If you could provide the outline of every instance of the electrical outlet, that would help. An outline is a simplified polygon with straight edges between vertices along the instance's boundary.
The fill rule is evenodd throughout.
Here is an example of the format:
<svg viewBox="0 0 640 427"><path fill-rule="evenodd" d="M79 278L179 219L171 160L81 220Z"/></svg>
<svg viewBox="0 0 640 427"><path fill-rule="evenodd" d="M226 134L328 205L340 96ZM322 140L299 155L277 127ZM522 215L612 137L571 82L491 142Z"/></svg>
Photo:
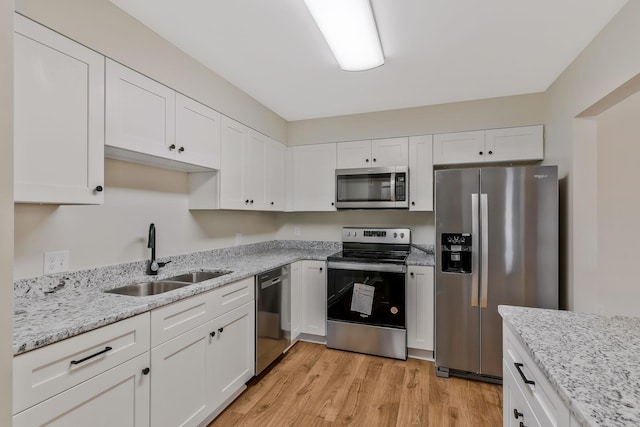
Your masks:
<svg viewBox="0 0 640 427"><path fill-rule="evenodd" d="M295 236L299 236L301 235L301 231L300 227L294 227L293 231Z"/></svg>
<svg viewBox="0 0 640 427"><path fill-rule="evenodd" d="M235 238L235 244L237 245L241 245L242 243L242 233L236 233Z"/></svg>
<svg viewBox="0 0 640 427"><path fill-rule="evenodd" d="M68 271L69 259L69 250L64 251L44 252L44 275L59 273Z"/></svg>

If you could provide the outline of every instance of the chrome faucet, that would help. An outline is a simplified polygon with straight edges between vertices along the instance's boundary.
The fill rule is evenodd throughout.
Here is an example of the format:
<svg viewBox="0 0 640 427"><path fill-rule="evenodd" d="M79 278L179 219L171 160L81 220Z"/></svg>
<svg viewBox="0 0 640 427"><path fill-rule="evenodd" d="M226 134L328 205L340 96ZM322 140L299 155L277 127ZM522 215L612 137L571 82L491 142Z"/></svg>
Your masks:
<svg viewBox="0 0 640 427"><path fill-rule="evenodd" d="M171 262L170 260L166 262L156 262L156 234L155 227L154 223L151 223L149 228L148 243L147 247L151 249L151 257L148 268L147 274L152 275L157 275L159 268L163 267L167 264Z"/></svg>

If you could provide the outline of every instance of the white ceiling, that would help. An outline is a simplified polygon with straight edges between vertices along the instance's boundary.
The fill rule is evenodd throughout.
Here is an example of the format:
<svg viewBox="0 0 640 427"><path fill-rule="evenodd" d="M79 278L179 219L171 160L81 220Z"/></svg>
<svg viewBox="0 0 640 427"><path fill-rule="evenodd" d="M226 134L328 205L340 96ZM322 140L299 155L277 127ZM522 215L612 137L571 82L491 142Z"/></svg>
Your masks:
<svg viewBox="0 0 640 427"><path fill-rule="evenodd" d="M544 91L625 4L625 0L371 0L386 60L384 66L364 72L342 72L302 0L110 0L115 4L161 35L179 48L289 121L539 92Z"/></svg>

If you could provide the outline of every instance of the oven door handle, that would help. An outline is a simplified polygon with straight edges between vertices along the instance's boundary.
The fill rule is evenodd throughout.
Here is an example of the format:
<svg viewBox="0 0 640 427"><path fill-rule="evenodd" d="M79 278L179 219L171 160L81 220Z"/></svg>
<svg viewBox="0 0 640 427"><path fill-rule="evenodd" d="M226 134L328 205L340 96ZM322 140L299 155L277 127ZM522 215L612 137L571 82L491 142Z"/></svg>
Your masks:
<svg viewBox="0 0 640 427"><path fill-rule="evenodd" d="M398 273L406 273L406 265L392 264L363 263L344 262L340 262L330 261L327 265L328 269L344 270L363 271L389 272Z"/></svg>

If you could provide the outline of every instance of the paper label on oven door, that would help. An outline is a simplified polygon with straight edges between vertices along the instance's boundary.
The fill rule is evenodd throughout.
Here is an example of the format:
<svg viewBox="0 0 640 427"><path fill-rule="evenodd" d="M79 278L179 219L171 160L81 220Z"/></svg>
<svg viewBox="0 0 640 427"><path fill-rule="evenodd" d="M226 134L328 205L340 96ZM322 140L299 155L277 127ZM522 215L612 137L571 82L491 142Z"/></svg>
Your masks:
<svg viewBox="0 0 640 427"><path fill-rule="evenodd" d="M360 283L354 283L352 299L351 304L351 310L357 312L370 316L372 311L373 302L375 287L367 285Z"/></svg>

